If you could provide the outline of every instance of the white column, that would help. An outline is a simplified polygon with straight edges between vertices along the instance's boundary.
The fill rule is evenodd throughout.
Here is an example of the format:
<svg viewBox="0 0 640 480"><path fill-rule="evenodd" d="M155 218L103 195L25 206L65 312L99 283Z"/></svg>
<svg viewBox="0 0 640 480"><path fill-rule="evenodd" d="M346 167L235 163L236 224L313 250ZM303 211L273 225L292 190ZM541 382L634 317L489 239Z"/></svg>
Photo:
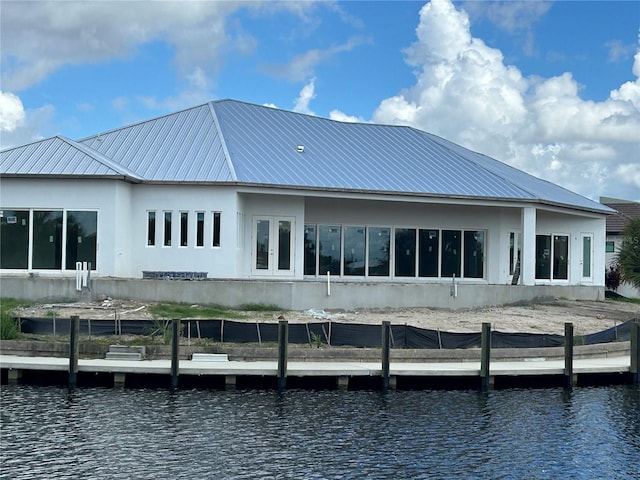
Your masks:
<svg viewBox="0 0 640 480"><path fill-rule="evenodd" d="M536 209L533 207L523 207L521 216L522 232L521 285L535 285L535 260L536 238Z"/></svg>

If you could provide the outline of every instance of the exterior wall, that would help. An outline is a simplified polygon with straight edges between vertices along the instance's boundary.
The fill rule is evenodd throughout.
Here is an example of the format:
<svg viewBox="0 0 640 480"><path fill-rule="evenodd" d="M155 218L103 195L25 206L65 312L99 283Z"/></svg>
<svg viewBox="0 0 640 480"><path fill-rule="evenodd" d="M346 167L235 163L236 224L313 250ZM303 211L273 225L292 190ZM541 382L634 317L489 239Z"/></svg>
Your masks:
<svg viewBox="0 0 640 480"><path fill-rule="evenodd" d="M216 304L232 307L239 307L250 303L275 305L284 310L386 308L417 307L456 309L519 303L548 301L559 297L578 300L604 300L604 288L592 286L526 286L467 284L460 284L457 297L450 296L450 286L446 284L406 283L332 282L330 296L325 281L232 280L184 281L128 279L102 279L92 279L92 296L107 295L114 298L147 301ZM10 276L2 278L2 295L36 301L69 301L87 298L87 292L75 292L75 281L71 279L36 278Z"/></svg>
<svg viewBox="0 0 640 480"><path fill-rule="evenodd" d="M102 276L119 276L124 274L123 268L130 260L129 247L130 239L128 218L131 207L128 199L131 185L115 180L78 180L3 178L1 187L0 208L8 209L67 210L97 210L98 227L97 232L96 270L94 274ZM33 270L41 275L54 276L64 276L75 275L75 271L47 270ZM20 271L8 270L7 273L16 273Z"/></svg>
<svg viewBox="0 0 640 480"><path fill-rule="evenodd" d="M303 196L295 191L241 188L229 186L131 184L114 180L2 179L1 209L89 209L98 211L97 270L93 276L140 278L143 271L174 271L207 272L209 279L275 279L304 280L304 225L309 224L394 227L485 231L484 278L462 278L461 283L506 285L512 283L509 268L509 233L523 230L523 209L531 206L491 202L470 204L461 200L441 201L426 199L406 201L407 197L384 196L382 200L353 195L337 198L328 191L324 196ZM536 234L561 234L569 236L569 280L535 280L537 284L604 286L604 262L605 222L603 216L536 208ZM291 272L278 276L278 272L251 271L255 261L253 233L256 217L287 218L294 222ZM389 277L352 277L340 279L352 283L450 283L449 278L394 278L392 273ZM582 278L582 234L593 234L593 278L586 280ZM163 246L163 211L172 211L172 246ZM150 210L156 212L156 246L147 246L147 214ZM205 212L204 247L196 246L196 212ZM220 247L212 245L212 212L221 212ZM180 214L188 211L188 246L180 246ZM41 275L72 276L75 271L41 271Z"/></svg>
<svg viewBox="0 0 640 480"><path fill-rule="evenodd" d="M132 257L128 269L122 276L134 278L141 277L143 271L170 271L207 272L209 278L234 278L237 273L235 258L237 243L237 206L235 189L231 187L219 187L188 185L135 185L131 202L132 220L128 235ZM172 212L172 239L171 246L163 246L163 215L166 210ZM149 211L156 211L156 239L155 246L147 246L147 216ZM196 212L204 212L204 246L200 247L196 246ZM180 212L188 212L188 246L180 246ZM220 247L213 247L213 212L221 212Z"/></svg>
<svg viewBox="0 0 640 480"><path fill-rule="evenodd" d="M537 216L537 235L550 234L560 234L569 236L569 279L565 281L536 280L536 284L547 284L551 283L577 285L582 284L589 285L604 286L605 258L604 252L605 238L605 219L601 217L593 217L567 214L539 209ZM582 262L583 258L582 239L583 234L593 234L592 249L592 280L582 279Z"/></svg>

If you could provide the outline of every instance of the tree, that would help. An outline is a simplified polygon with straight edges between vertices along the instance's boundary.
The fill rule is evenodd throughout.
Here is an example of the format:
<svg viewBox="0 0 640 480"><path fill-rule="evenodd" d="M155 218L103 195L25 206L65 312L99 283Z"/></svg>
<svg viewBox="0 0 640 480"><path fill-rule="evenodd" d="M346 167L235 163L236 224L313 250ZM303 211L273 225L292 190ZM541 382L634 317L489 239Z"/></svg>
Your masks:
<svg viewBox="0 0 640 480"><path fill-rule="evenodd" d="M617 255L617 261L621 275L623 281L628 283L640 289L640 217L630 221L625 228L623 235L623 241Z"/></svg>

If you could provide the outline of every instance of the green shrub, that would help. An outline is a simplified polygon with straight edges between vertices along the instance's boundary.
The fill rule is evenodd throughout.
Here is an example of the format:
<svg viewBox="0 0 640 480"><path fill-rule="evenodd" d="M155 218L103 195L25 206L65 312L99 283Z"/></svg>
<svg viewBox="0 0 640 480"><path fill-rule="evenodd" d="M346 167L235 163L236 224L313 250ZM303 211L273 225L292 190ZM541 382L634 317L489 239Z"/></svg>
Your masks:
<svg viewBox="0 0 640 480"><path fill-rule="evenodd" d="M27 302L19 300L7 298L2 298L0 301L0 340L9 340L18 338L21 336L18 322L19 321L15 316L14 312L18 307L27 305Z"/></svg>

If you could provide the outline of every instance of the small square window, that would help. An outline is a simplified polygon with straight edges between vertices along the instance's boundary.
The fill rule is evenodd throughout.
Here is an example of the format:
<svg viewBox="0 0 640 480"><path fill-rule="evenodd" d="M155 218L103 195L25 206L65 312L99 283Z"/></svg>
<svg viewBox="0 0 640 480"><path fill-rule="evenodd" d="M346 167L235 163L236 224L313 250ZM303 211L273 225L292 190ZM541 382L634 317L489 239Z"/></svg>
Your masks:
<svg viewBox="0 0 640 480"><path fill-rule="evenodd" d="M606 253L614 253L615 251L615 242L613 241L606 241L605 248Z"/></svg>

